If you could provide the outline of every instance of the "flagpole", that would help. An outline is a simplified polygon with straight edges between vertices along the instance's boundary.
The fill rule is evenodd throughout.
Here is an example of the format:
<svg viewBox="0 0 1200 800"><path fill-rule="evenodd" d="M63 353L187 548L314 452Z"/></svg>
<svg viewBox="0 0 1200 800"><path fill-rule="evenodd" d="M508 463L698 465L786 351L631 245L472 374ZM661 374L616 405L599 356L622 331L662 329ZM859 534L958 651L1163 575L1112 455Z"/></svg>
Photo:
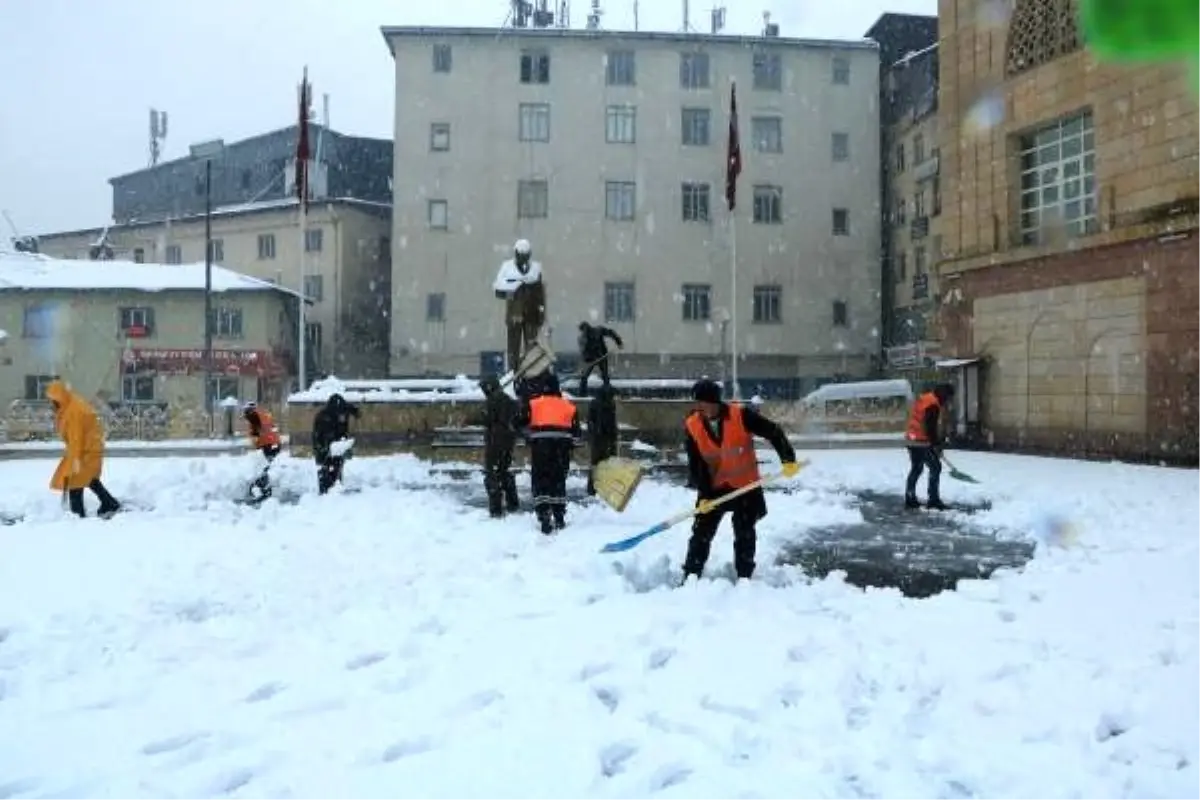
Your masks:
<svg viewBox="0 0 1200 800"><path fill-rule="evenodd" d="M740 400L739 367L738 310L738 294L737 275L738 269L736 223L736 183L742 168L742 161L740 145L740 134L737 116L736 81L731 80L730 99L730 116L726 163L726 193L731 262L730 283L731 295L729 309L732 343L730 348L731 364L729 371L732 383L731 396L733 400Z"/></svg>
<svg viewBox="0 0 1200 800"><path fill-rule="evenodd" d="M731 363L732 396L734 400L740 400L738 332L738 267L736 215L734 209L729 209L729 224L731 260L731 298L730 307L731 329Z"/></svg>
<svg viewBox="0 0 1200 800"><path fill-rule="evenodd" d="M307 169L308 151L307 132L309 92L307 77L307 68L305 66L300 90L297 155L295 170L295 181L299 207L298 222L299 268L298 357L298 391L302 392L308 390L306 362L306 304L305 285L306 263L307 197Z"/></svg>

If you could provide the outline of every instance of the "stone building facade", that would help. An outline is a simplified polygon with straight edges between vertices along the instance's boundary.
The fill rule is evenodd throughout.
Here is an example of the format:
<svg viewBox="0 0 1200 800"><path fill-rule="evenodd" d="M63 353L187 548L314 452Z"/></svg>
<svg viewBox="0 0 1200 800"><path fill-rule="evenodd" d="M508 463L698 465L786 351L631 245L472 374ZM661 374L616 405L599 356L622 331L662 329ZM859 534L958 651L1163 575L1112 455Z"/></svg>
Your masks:
<svg viewBox="0 0 1200 800"><path fill-rule="evenodd" d="M939 313L945 351L986 364L979 403L985 438L997 447L1190 463L1197 460L1198 306L1197 207L1198 107L1183 67L1101 64L1083 48L1074 0L1016 0L1009 16L980 14L975 0L940 0L940 117L943 193Z"/></svg>

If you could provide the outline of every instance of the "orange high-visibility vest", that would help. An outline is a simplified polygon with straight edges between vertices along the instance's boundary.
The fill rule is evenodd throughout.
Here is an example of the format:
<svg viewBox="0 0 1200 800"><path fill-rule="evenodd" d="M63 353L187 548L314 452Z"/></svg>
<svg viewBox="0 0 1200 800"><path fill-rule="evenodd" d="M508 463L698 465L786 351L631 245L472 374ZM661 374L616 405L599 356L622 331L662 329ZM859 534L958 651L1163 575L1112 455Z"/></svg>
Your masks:
<svg viewBox="0 0 1200 800"><path fill-rule="evenodd" d="M693 412L686 420L685 427L708 467L713 487L733 489L741 488L759 480L760 476L752 436L745 426L743 418L743 410L741 404L728 404L728 415L722 424L722 441L718 443L714 441L700 412Z"/></svg>
<svg viewBox="0 0 1200 800"><path fill-rule="evenodd" d="M262 410L258 410L257 415L260 422L260 431L258 436L251 436L255 448L259 448L271 446L278 446L281 441L272 416L269 412Z"/></svg>
<svg viewBox="0 0 1200 800"><path fill-rule="evenodd" d="M919 396L912 406L905 435L907 441L926 444L930 443L925 429L924 418L929 408L936 407L940 410L941 404L934 392L925 392Z"/></svg>
<svg viewBox="0 0 1200 800"><path fill-rule="evenodd" d="M570 401L558 395L540 395L530 400L530 428L532 432L557 432L566 435L570 435L576 415L576 406Z"/></svg>

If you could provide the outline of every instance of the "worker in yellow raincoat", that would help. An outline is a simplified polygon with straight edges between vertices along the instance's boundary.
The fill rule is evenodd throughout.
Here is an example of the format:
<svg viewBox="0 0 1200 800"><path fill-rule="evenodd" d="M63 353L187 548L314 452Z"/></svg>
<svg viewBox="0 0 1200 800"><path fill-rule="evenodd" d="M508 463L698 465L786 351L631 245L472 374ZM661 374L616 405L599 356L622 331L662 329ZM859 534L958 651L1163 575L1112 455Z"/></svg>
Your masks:
<svg viewBox="0 0 1200 800"><path fill-rule="evenodd" d="M46 395L55 411L55 427L65 443L65 452L51 480L51 488L66 493L71 511L81 517L86 517L83 497L85 488L91 489L100 500L99 515L106 519L120 510L121 505L109 492L100 480L104 447L104 434L95 411L86 399L73 392L61 381L55 380L46 388Z"/></svg>

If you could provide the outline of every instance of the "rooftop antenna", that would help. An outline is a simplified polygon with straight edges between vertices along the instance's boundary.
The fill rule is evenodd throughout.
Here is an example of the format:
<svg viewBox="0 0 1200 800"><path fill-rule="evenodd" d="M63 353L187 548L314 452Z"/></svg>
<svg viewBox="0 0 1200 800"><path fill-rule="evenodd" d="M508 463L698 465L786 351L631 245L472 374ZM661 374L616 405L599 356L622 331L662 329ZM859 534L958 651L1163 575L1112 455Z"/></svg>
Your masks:
<svg viewBox="0 0 1200 800"><path fill-rule="evenodd" d="M587 19L586 27L590 30L598 30L603 12L600 5L600 0L591 0L591 9Z"/></svg>
<svg viewBox="0 0 1200 800"><path fill-rule="evenodd" d="M762 11L763 21L763 30L762 35L765 37L779 37L779 25L776 23L771 23L771 12L767 10Z"/></svg>
<svg viewBox="0 0 1200 800"><path fill-rule="evenodd" d="M691 30L690 21L690 7L689 0L683 0L682 7L682 21L683 23L682 30L685 34Z"/></svg>
<svg viewBox="0 0 1200 800"><path fill-rule="evenodd" d="M726 7L713 7L710 12L711 34L716 35L720 33L725 27L726 15Z"/></svg>
<svg viewBox="0 0 1200 800"><path fill-rule="evenodd" d="M165 140L168 130L168 113L151 108L149 119L149 167L155 167L159 161L162 150L161 143Z"/></svg>
<svg viewBox="0 0 1200 800"><path fill-rule="evenodd" d="M568 29L570 26L570 5L569 0L562 0L559 4L558 14L555 22L555 26L561 29Z"/></svg>
<svg viewBox="0 0 1200 800"><path fill-rule="evenodd" d="M635 32L639 30L639 5L638 0L633 0L633 27Z"/></svg>

